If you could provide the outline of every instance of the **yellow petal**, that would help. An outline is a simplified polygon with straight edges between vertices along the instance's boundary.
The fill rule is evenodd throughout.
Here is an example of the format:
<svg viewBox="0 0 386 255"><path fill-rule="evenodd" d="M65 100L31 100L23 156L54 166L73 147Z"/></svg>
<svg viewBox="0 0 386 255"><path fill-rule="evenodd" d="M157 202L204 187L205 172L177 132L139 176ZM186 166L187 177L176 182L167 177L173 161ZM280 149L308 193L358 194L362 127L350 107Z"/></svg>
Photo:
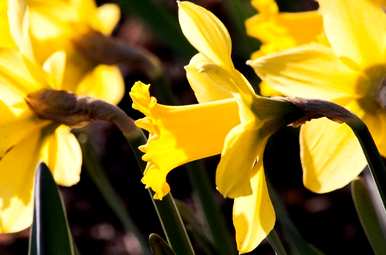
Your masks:
<svg viewBox="0 0 386 255"><path fill-rule="evenodd" d="M262 81L261 81L259 85L260 93L260 95L269 97L274 96L280 96L281 94L280 92L276 90L272 87L267 84L266 82Z"/></svg>
<svg viewBox="0 0 386 255"><path fill-rule="evenodd" d="M386 16L383 10L380 6L374 4L369 0L319 0L320 10L323 17L325 32L330 43L337 55L348 58L360 65L365 66L384 63L385 59L385 38L381 36L386 34Z"/></svg>
<svg viewBox="0 0 386 255"><path fill-rule="evenodd" d="M96 82L95 77L97 80L99 76L104 73L105 69L104 68L96 69L98 66L91 62L81 54L73 50L67 50L66 53L67 58L66 59L66 65L63 78L63 82L61 88L61 89L74 92L77 92L79 86L85 86L86 88L82 91L83 93L94 86L89 82ZM87 84L80 85L83 81ZM93 72L99 69L99 72Z"/></svg>
<svg viewBox="0 0 386 255"><path fill-rule="evenodd" d="M124 94L124 81L121 72L117 66L98 65L93 71L88 73L85 77L80 83L76 89L76 93L79 95L91 96L96 98L101 99L113 104L117 104L122 98Z"/></svg>
<svg viewBox="0 0 386 255"><path fill-rule="evenodd" d="M219 65L228 70L233 69L233 64L231 58L231 40L228 31L218 18L206 9L197 5L187 1L178 2L179 10L179 22L183 33L190 43L200 52L216 64Z"/></svg>
<svg viewBox="0 0 386 255"><path fill-rule="evenodd" d="M0 100L4 101L8 105L24 102L24 96L29 93L43 88L47 88L48 86L44 79L44 73L40 67L27 59L18 51L9 49L0 49Z"/></svg>
<svg viewBox="0 0 386 255"><path fill-rule="evenodd" d="M168 106L158 104L154 97L150 97L149 90L149 86L138 81L132 88L130 94L133 101L133 108L138 110L145 114L145 118L136 121L137 126L145 129L150 133L148 141L146 145L139 147L145 154L142 159L148 162L143 181L146 186L152 188L156 193L156 198L162 198L169 189L166 182L166 176L173 169L185 163L220 153L226 136L230 129L238 124L239 120L237 104L233 99L220 100L201 104L181 106Z"/></svg>
<svg viewBox="0 0 386 255"><path fill-rule="evenodd" d="M367 164L367 162L360 145L350 128L345 124L339 124L325 118L309 121L301 127L300 137L301 153L301 158L303 170L303 181L305 186L312 191L320 193L329 192L343 187L357 177Z"/></svg>
<svg viewBox="0 0 386 255"><path fill-rule="evenodd" d="M43 69L47 72L48 76L48 78L53 89L60 89L63 80L63 76L65 68L66 57L65 52L61 51L58 51L53 54L45 61L43 65Z"/></svg>
<svg viewBox="0 0 386 255"><path fill-rule="evenodd" d="M386 156L386 134L384 131L386 128L386 117L384 113L383 112L375 113L370 112L366 112L363 117L360 118L365 122L375 142L380 153L384 156Z"/></svg>
<svg viewBox="0 0 386 255"><path fill-rule="evenodd" d="M63 42L63 40L68 41L72 34L77 31L74 27L70 30L71 26L77 18L76 17L76 12L67 3L49 3L48 1L40 2L34 1L29 3L30 11L31 34L32 36L33 46L35 53L39 60L45 60L54 50L56 47L56 50L61 49L67 42ZM49 51L41 57L41 51ZM39 46L38 50L35 49L37 44ZM46 43L51 41L51 44Z"/></svg>
<svg viewBox="0 0 386 255"><path fill-rule="evenodd" d="M249 179L255 174L254 172L262 163L263 153L268 137L261 137L259 128L261 127L261 124L252 121L248 123L242 123L232 129L226 136L220 162L217 167L216 174L216 184L217 188L224 196L233 198L250 194L251 190Z"/></svg>
<svg viewBox="0 0 386 255"><path fill-rule="evenodd" d="M239 253L245 253L253 251L267 236L274 227L276 217L269 195L262 165L257 169L255 169L255 173L251 180L252 193L247 196L235 198L233 208L233 222L236 232L236 240Z"/></svg>
<svg viewBox="0 0 386 255"><path fill-rule="evenodd" d="M257 11L258 9L259 13L261 13L266 15L269 14L277 14L279 11L279 9L275 1L276 0L252 0L251 3Z"/></svg>
<svg viewBox="0 0 386 255"><path fill-rule="evenodd" d="M8 0L8 13L10 29L10 32L14 40L14 41L18 48L23 54L31 59L33 59L30 37L29 32L29 18L26 3L26 1L20 0Z"/></svg>
<svg viewBox="0 0 386 255"><path fill-rule="evenodd" d="M8 15L8 1L4 0L0 2L0 31L2 31L0 38L0 47L4 48L13 48L17 47L13 38L10 31L10 27Z"/></svg>
<svg viewBox="0 0 386 255"><path fill-rule="evenodd" d="M234 96L236 95L240 96L246 100L250 102L254 97L255 93L252 87L247 79L239 72L235 69L228 71L220 66L213 64L208 64L201 66L198 70L202 75L206 75L207 79L210 79L212 84L215 83L220 87L225 90L229 93Z"/></svg>
<svg viewBox="0 0 386 255"><path fill-rule="evenodd" d="M40 134L39 132L35 132L19 143L4 157L0 161L0 170L1 174L0 183L0 232L3 233L20 231L30 226L32 221L33 209L33 184L34 174L38 161L39 150L41 143Z"/></svg>
<svg viewBox="0 0 386 255"><path fill-rule="evenodd" d="M260 55L277 52L281 50L318 40L320 35L323 34L322 18L319 12L315 11L306 11L308 12L288 13L282 13L268 17L263 13L254 16L245 21L247 34L260 40L263 44L260 49Z"/></svg>
<svg viewBox="0 0 386 255"><path fill-rule="evenodd" d="M214 100L218 100L232 97L231 91L227 90L228 86L225 85L218 82L218 80L211 76L206 72L202 71L203 66L213 64L210 60L200 53L198 53L190 61L189 65L185 66L186 74L188 80L190 85L193 90L198 102L205 102Z"/></svg>
<svg viewBox="0 0 386 255"><path fill-rule="evenodd" d="M27 110L17 115L14 113L9 112L6 114L9 121L5 121L2 119L0 126L1 141L0 142L0 159L6 155L18 144L24 139L29 136L37 132L44 127L48 125L48 121L39 120L31 111ZM8 109L10 112L11 110L9 107Z"/></svg>
<svg viewBox="0 0 386 255"><path fill-rule="evenodd" d="M329 100L337 98L358 98L367 91L357 89L356 83L360 73L351 68L334 55L330 49L324 46L316 44L310 44L278 53L265 56L248 62L254 69L257 74L274 89L288 96L294 96L308 98L315 98Z"/></svg>
<svg viewBox="0 0 386 255"><path fill-rule="evenodd" d="M74 135L70 132L70 128L61 124L52 134L48 135L45 140L43 146L41 150L41 160L44 161L52 172L55 180L58 184L66 186L70 186L75 184L79 181L82 161L82 153L78 142Z"/></svg>
<svg viewBox="0 0 386 255"><path fill-rule="evenodd" d="M114 4L104 4L97 8L95 15L95 17L92 22L92 26L95 30L100 32L106 35L110 35L114 29L118 22L120 18L120 10L118 5Z"/></svg>

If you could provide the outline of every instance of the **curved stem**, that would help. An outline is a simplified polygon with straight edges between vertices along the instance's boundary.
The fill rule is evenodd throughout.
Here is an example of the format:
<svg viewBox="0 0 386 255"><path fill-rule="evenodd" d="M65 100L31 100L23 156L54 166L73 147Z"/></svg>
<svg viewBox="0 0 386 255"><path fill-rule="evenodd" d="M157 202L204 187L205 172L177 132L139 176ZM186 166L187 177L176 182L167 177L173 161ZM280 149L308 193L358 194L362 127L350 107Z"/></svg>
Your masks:
<svg viewBox="0 0 386 255"><path fill-rule="evenodd" d="M301 117L294 121L295 124L303 124L305 121L317 118L326 117L334 121L346 123L352 130L359 141L368 163L371 174L376 184L379 193L382 199L383 206L386 208L386 169L381 156L371 135L365 123L353 113L343 107L333 103L321 100L316 100L296 98L288 98L283 100L285 100L290 102L299 108Z"/></svg>
<svg viewBox="0 0 386 255"><path fill-rule="evenodd" d="M358 139L361 145L363 151L366 157L371 174L374 179L375 183L377 187L383 203L384 208L386 208L386 169L382 159L377 148L373 139L367 127L363 121L358 118L350 120L346 122L351 128Z"/></svg>

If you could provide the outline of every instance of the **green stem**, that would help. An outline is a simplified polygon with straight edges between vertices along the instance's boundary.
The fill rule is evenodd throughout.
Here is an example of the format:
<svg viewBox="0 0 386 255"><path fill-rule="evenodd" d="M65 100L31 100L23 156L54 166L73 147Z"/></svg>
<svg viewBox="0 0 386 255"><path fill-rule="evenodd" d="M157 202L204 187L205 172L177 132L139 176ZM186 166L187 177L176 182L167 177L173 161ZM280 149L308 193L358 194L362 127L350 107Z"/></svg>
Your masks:
<svg viewBox="0 0 386 255"><path fill-rule="evenodd" d="M193 187L195 191L202 207L204 215L209 227L216 252L221 255L233 255L237 254L235 247L225 223L224 217L221 213L220 209L213 197L213 191L209 181L209 178L202 165L198 162L193 162L187 166L189 174L191 178Z"/></svg>
<svg viewBox="0 0 386 255"><path fill-rule="evenodd" d="M162 200L153 199L153 194L149 189L149 195L150 195L158 216L160 220L162 228L164 232L168 242L176 253L176 254L187 255L193 255L195 254L191 243L184 225L173 198L171 194L166 195ZM137 160L138 165L143 173L146 166L145 162L141 159L142 153L138 150L138 146L145 144L146 140L145 136L141 130L137 129L136 131L138 135L134 136L131 134L124 134L132 149L134 153Z"/></svg>
<svg viewBox="0 0 386 255"><path fill-rule="evenodd" d="M346 122L351 128L358 139L367 160L370 171L373 178L380 194L384 208L386 208L386 169L382 159L377 148L373 139L367 127L363 121L358 118L353 118L346 121Z"/></svg>
<svg viewBox="0 0 386 255"><path fill-rule="evenodd" d="M274 228L267 237L267 240L274 250L276 255L287 255L287 253L282 242L279 237L279 236Z"/></svg>
<svg viewBox="0 0 386 255"><path fill-rule="evenodd" d="M110 182L105 174L99 161L96 156L95 150L89 140L88 136L84 133L80 133L78 136L78 139L82 148L84 163L86 167L87 172L94 183L97 187L102 196L106 202L115 214L120 221L124 228L126 232L131 233L135 235L140 243L143 254L151 254L147 246L147 243L140 233L135 225L129 216L129 213L125 207L123 202L113 188Z"/></svg>
<svg viewBox="0 0 386 255"><path fill-rule="evenodd" d="M374 252L377 255L385 254L386 248L386 243L384 230L382 228L382 224L378 218L376 206L371 199L369 192L368 187L366 187L366 181L362 176L352 182L351 185L352 196L356 210L362 226ZM382 214L385 214L384 210Z"/></svg>

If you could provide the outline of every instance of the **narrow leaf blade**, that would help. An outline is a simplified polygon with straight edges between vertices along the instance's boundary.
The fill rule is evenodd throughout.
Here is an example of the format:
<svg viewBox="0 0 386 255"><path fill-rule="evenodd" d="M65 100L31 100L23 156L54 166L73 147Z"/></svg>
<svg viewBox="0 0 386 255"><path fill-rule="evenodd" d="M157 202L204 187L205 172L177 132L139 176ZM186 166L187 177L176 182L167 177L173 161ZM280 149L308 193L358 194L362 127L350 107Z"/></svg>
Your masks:
<svg viewBox="0 0 386 255"><path fill-rule="evenodd" d="M75 255L75 251L70 231L68 225L66 214L61 196L50 171L44 163L40 163L36 171L35 182L34 205L34 211L33 224L31 230L29 249L29 254L32 255L59 254L58 253L65 255Z"/></svg>

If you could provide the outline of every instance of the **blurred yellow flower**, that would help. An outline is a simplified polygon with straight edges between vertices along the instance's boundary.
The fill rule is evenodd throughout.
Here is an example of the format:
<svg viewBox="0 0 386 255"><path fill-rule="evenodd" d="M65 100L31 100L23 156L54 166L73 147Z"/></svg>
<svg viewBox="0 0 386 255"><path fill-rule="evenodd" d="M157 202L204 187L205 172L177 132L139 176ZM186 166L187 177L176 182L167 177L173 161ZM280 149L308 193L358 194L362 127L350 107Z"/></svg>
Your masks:
<svg viewBox="0 0 386 255"><path fill-rule="evenodd" d="M25 0L29 7L30 13L30 26L33 50L36 57L41 64L53 53L57 51L65 51L67 57L64 75L64 89L72 91L76 87L81 95L90 95L89 88L92 86L100 89L93 88L92 96L99 98L102 97L112 103L118 103L122 98L124 91L124 82L118 67L114 65L108 65L96 63L82 52L78 46L79 40L89 40L91 37L85 36L90 33L100 33L109 37L120 18L120 10L118 5L114 4L105 4L99 7L96 6L95 0ZM100 53L95 52L96 55Z"/></svg>
<svg viewBox="0 0 386 255"><path fill-rule="evenodd" d="M267 83L275 89L286 95L329 100L342 105L356 114L366 123L382 155L386 156L386 142L385 138L386 120L386 27L386 15L379 2L364 0L349 1L345 0L320 0L320 13L323 17L324 31L330 46L315 43L306 45L259 58L250 62L258 75ZM345 124L338 124L323 118L309 122L302 126L300 136L302 166L304 173L303 178L305 186L313 191L322 193L341 188L357 177L367 164L360 146L350 129Z"/></svg>
<svg viewBox="0 0 386 255"><path fill-rule="evenodd" d="M259 40L262 44L259 50L253 53L251 57L253 59L272 53L309 43L314 42L325 44L329 43L323 31L323 22L319 11L289 12L280 12L275 0L252 0L251 3L259 13L246 20L245 25L247 34ZM262 81L259 86L261 94L267 96L273 96L282 94L276 90L266 82ZM368 0L379 6L386 6L386 0Z"/></svg>
<svg viewBox="0 0 386 255"><path fill-rule="evenodd" d="M252 59L271 53L275 52L313 41L321 40L323 33L323 29L322 18L318 11L294 12L280 12L275 0L251 0L252 4L259 13L246 20L245 24L246 28L247 34L260 40L262 44L259 50L252 55Z"/></svg>
<svg viewBox="0 0 386 255"><path fill-rule="evenodd" d="M179 20L182 31L190 43L199 51L185 68L189 82L200 104L177 106L169 106L158 104L156 99L149 94L149 86L139 82L134 85L130 93L133 100L133 107L145 114L145 118L136 121L137 125L150 133L147 144L139 148L145 153L142 159L148 162L142 181L155 192L155 197L161 199L170 189L166 181L167 174L173 169L182 164L221 153L221 158L216 173L216 188L225 196L234 198L233 220L236 231L236 238L239 251L243 253L253 250L271 231L275 222L275 213L268 194L262 159L265 146L270 135L286 123L284 118L292 109L288 103L264 98L257 96L245 77L234 68L231 57L231 41L228 31L218 18L205 9L190 2L179 2Z"/></svg>
<svg viewBox="0 0 386 255"><path fill-rule="evenodd" d="M261 56L314 41L325 41L323 33L323 25L321 16L318 11L292 12L280 12L275 0L252 0L251 3L258 13L245 21L245 25L247 34L259 40L261 43L260 49L252 54L251 58L254 59ZM266 82L262 81L259 86L261 95L270 96L280 95L281 93L269 86Z"/></svg>
<svg viewBox="0 0 386 255"><path fill-rule="evenodd" d="M82 157L80 147L75 137L70 131L70 127L51 121L40 119L30 108L27 102L29 94L45 89L53 89L57 90L68 89L63 82L65 62L65 53L61 51L53 54L46 60L42 66L34 59L29 38L29 29L28 24L29 18L25 1L19 0L0 1L0 28L2 32L0 39L0 107L2 114L0 121L0 132L1 136L0 147L0 233L21 231L31 224L33 211L33 186L34 170L39 161L45 161L50 168L57 183L66 186L73 185L79 181ZM90 86L86 89L79 84L73 87L72 92L93 95L100 92L100 86ZM112 98L107 96L106 101Z"/></svg>

